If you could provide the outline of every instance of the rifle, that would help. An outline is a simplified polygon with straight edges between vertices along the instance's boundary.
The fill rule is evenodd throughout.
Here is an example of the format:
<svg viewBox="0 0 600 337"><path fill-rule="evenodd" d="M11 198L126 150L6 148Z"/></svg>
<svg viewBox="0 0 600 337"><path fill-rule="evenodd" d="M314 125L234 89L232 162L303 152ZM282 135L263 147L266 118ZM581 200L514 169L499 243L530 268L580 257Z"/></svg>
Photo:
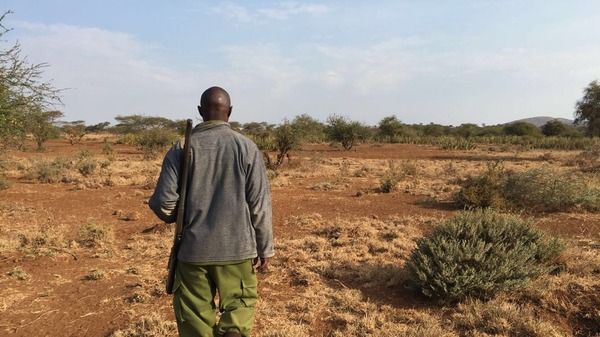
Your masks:
<svg viewBox="0 0 600 337"><path fill-rule="evenodd" d="M168 263L168 275L166 281L166 290L167 294L173 294L173 288L174 284L178 253L183 236L185 209L185 205L187 194L188 181L190 161L191 161L190 142L190 138L192 130L192 120L187 118L182 158L180 170L179 199L177 205L176 224L173 244L172 246Z"/></svg>

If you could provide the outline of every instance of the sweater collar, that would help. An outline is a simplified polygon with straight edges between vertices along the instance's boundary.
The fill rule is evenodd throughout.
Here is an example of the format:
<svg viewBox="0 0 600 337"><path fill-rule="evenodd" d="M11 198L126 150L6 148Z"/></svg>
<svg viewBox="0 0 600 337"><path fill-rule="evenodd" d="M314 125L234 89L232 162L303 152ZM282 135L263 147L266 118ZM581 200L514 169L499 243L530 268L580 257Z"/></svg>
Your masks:
<svg viewBox="0 0 600 337"><path fill-rule="evenodd" d="M210 120L201 123L195 126L194 129L198 131L202 131L214 128L215 127L225 125L229 127L230 126L228 122L223 121L219 120Z"/></svg>

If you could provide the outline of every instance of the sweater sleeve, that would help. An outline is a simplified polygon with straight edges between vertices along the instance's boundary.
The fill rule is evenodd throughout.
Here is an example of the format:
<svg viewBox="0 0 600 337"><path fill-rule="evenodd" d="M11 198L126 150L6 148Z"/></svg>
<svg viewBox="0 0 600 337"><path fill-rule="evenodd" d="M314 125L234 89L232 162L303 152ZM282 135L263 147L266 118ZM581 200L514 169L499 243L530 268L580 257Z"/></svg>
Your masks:
<svg viewBox="0 0 600 337"><path fill-rule="evenodd" d="M175 144L168 152L164 158L159 178L155 190L148 203L149 206L160 219L167 223L172 223L176 221L176 209L179 196L178 186L179 166L179 158L181 154L181 148L179 144Z"/></svg>
<svg viewBox="0 0 600 337"><path fill-rule="evenodd" d="M250 212L252 224L256 235L257 252L258 256L264 258L274 256L274 248L272 224L272 209L269 185L269 181L267 176L262 153L255 147L250 154L250 161L247 167L246 174L246 199Z"/></svg>

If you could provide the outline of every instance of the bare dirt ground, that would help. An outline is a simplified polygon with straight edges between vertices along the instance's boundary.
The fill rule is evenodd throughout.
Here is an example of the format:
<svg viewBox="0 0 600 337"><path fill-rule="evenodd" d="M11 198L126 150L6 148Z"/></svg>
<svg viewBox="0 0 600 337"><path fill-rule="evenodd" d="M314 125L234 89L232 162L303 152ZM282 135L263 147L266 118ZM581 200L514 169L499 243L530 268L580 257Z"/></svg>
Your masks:
<svg viewBox="0 0 600 337"><path fill-rule="evenodd" d="M292 162L272 179L274 226L278 252L271 273L260 276L256 336L370 336L387 327L395 330L385 336L447 336L462 335L447 328L449 314L452 322L466 321L467 309L448 309L419 296L403 287L403 264L418 238L440 221L461 211L450 202L461 177L483 170L488 162L502 160L508 168L521 169L546 165L563 168L573 152L567 152L499 152L488 149L472 151L445 151L425 146L387 145L362 145L351 151L344 151L325 145L308 145L293 154ZM16 152L8 154L12 165L8 176L14 185L0 193L0 336L165 336L173 334L173 317L169 297L163 293L163 279L172 235L171 228L158 220L146 206L161 160L145 161L135 148L115 144L113 154L102 154L104 142L98 140L72 146L65 141L51 141L46 152ZM581 212L528 215L547 233L563 238L596 254L600 237L600 214ZM111 164L86 177L72 172L66 183L38 183L26 174L37 161L59 157L74 158L84 149L99 161L110 160ZM579 332L572 327L575 318L555 312L549 316L552 327L541 326L539 331L554 331L556 336L593 336L594 327L584 322ZM398 162L407 173L393 193L378 193L379 180L391 160ZM509 307L508 301L497 306L517 314L530 309ZM585 283L600 290L598 283Z"/></svg>

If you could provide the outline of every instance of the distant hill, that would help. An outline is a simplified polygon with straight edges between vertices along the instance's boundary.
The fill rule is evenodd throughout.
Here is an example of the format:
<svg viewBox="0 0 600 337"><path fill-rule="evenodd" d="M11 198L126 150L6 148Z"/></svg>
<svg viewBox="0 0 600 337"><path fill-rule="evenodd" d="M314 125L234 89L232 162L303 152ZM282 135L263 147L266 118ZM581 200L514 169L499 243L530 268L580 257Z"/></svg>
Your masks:
<svg viewBox="0 0 600 337"><path fill-rule="evenodd" d="M534 117L516 120L508 123L506 124L510 124L516 122L525 122L530 123L539 127L543 126L545 124L549 121L553 120L557 120L563 123L568 125L572 125L573 124L573 120L563 118L559 118L543 116L537 116L539 117Z"/></svg>

